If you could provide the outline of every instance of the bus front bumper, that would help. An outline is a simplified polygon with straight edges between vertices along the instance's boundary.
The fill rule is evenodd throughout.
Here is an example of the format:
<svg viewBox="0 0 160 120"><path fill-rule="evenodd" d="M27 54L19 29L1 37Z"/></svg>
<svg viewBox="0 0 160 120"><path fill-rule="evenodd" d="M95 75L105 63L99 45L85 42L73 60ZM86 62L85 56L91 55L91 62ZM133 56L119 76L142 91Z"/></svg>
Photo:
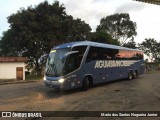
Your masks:
<svg viewBox="0 0 160 120"><path fill-rule="evenodd" d="M66 79L59 77L59 78L45 77L44 82L47 87L58 89L68 90L71 89L81 87L81 86L80 82L75 79L67 79L66 77Z"/></svg>
<svg viewBox="0 0 160 120"><path fill-rule="evenodd" d="M44 82L47 87L58 89L63 89L63 83L61 83L58 81L45 80Z"/></svg>

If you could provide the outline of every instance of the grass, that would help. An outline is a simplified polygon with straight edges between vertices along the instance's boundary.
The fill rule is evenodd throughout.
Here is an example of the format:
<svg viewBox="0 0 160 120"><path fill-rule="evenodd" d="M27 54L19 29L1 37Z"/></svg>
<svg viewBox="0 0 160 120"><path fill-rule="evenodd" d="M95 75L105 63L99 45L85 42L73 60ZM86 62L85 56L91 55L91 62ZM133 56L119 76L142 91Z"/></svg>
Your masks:
<svg viewBox="0 0 160 120"><path fill-rule="evenodd" d="M26 80L42 80L43 78L43 76L41 75L27 75L26 78Z"/></svg>

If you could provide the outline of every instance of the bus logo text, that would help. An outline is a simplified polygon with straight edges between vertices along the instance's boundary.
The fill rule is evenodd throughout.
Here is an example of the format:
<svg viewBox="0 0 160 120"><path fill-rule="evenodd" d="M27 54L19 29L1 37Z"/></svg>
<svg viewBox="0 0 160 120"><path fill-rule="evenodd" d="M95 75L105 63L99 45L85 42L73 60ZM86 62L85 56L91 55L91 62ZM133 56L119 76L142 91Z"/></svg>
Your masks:
<svg viewBox="0 0 160 120"><path fill-rule="evenodd" d="M110 60L109 61L103 60L98 60L98 62L97 60L94 68L103 68L116 67L122 67L129 66L138 61L135 60L129 61L124 61L120 60L122 61Z"/></svg>

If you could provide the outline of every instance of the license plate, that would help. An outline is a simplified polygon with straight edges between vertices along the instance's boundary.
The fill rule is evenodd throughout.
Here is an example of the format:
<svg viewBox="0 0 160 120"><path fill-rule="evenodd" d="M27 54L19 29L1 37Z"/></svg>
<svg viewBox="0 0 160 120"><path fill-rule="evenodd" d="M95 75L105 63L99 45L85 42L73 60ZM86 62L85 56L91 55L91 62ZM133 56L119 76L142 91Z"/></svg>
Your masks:
<svg viewBox="0 0 160 120"><path fill-rule="evenodd" d="M60 82L54 81L49 82L53 85L59 85L59 83Z"/></svg>

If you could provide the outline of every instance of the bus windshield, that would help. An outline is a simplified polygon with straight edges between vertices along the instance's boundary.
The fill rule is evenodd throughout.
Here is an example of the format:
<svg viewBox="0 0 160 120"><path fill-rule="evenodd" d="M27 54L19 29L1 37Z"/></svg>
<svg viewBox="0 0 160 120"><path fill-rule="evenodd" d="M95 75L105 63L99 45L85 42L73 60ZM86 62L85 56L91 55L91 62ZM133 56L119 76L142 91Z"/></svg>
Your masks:
<svg viewBox="0 0 160 120"><path fill-rule="evenodd" d="M47 60L46 67L46 75L48 76L55 77L62 76L64 72L63 70L65 63L65 59L64 61L65 57L65 55L68 51L69 52L70 49L66 48L68 49L64 49L52 50L51 51Z"/></svg>
<svg viewBox="0 0 160 120"><path fill-rule="evenodd" d="M65 75L76 70L80 67L82 59L84 55L84 53L87 47L85 46L76 46L72 48L72 50L69 48L54 50L51 51L48 58L46 65L46 76L55 77L57 77Z"/></svg>

